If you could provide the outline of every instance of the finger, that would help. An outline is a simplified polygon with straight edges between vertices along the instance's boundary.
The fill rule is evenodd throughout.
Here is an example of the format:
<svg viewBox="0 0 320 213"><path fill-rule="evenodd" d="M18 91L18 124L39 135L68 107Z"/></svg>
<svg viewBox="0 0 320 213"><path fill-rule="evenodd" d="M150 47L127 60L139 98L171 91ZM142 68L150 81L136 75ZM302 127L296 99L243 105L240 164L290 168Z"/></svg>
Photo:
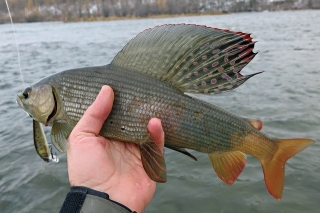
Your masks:
<svg viewBox="0 0 320 213"><path fill-rule="evenodd" d="M90 133L96 135L98 135L100 131L103 124L110 113L112 108L114 98L114 94L112 88L108 86L103 86L95 101L92 104L86 111L83 116L79 121L72 132L79 133Z"/></svg>
<svg viewBox="0 0 320 213"><path fill-rule="evenodd" d="M163 150L164 146L164 132L161 124L161 120L157 118L153 118L149 121L148 126L148 130L150 134L151 137L160 149L161 150Z"/></svg>

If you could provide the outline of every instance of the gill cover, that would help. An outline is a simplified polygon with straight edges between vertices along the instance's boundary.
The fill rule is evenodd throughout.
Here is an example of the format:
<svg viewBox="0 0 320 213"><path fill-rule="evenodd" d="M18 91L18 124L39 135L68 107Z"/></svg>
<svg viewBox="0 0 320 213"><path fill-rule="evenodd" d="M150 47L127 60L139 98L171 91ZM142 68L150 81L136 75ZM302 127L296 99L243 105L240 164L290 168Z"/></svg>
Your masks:
<svg viewBox="0 0 320 213"><path fill-rule="evenodd" d="M42 85L40 86L34 86L26 88L23 92L19 93L17 97L17 101L20 107L24 109L29 115L33 117L33 119L37 121L46 125L48 124L49 117L55 109L55 100L53 95L52 88L50 85Z"/></svg>

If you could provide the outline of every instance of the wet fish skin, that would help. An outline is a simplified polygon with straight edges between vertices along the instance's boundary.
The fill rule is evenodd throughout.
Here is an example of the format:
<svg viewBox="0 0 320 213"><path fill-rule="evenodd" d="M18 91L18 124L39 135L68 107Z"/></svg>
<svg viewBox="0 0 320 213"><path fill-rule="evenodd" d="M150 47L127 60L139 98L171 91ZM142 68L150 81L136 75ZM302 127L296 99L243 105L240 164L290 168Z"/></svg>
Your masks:
<svg viewBox="0 0 320 213"><path fill-rule="evenodd" d="M64 118L71 123L76 124L86 110L95 99L100 90L103 85L108 85L113 88L115 95L114 105L111 113L103 126L100 134L106 138L130 142L135 142L138 144L149 137L146 127L149 121L153 116L162 119L163 127L166 134L166 145L182 148L188 148L207 153L219 151L229 150L233 144L220 140L224 138L230 138L230 135L239 132L246 132L249 130L257 132L246 119L234 115L226 111L211 104L193 98L182 93L166 83L148 76L141 76L141 74L115 68L110 66L93 67L69 70L52 76L34 85L36 87L43 85L51 85L58 100L58 106L61 106L61 110L64 115L57 114L58 117ZM220 147L212 143L213 140L224 145ZM78 98L75 94L81 94ZM214 127L217 122L220 124ZM130 79L126 77L130 75Z"/></svg>
<svg viewBox="0 0 320 213"><path fill-rule="evenodd" d="M166 182L165 162L160 150L152 142L147 131L147 125L150 118L157 117L161 119L165 133L165 146L185 154L195 159L185 148L197 150L208 154L213 167L221 180L228 184L232 184L237 178L246 164L246 153L253 155L259 159L263 168L267 189L277 199L281 199L284 183L284 168L286 160L299 152L314 142L309 139L277 139L269 137L258 131L261 127L261 122L240 117L226 111L214 105L188 96L184 92L199 93L217 93L231 90L239 86L253 75L245 76L240 74L241 69L256 55L252 51L254 44L249 34L206 28L202 26L170 25L157 27L145 31L129 42L110 64L105 66L82 68L65 71L46 78L33 85L28 98L41 97L41 88L52 88L53 95L47 93L46 97L56 104L47 108L46 112L52 112L45 120L37 114L36 106L30 106L22 92L17 98L20 106L40 122L53 126L51 131L52 141L60 151L65 151L67 147L67 139L70 133L87 108L91 105L103 85L109 85L114 89L115 97L112 112L104 124L100 134L106 138L139 144L143 166L150 178L159 182ZM163 44L157 49L157 42ZM176 34L182 35L177 40Z"/></svg>
<svg viewBox="0 0 320 213"><path fill-rule="evenodd" d="M94 100L103 85L109 85L114 89L115 97L112 111L102 128L100 134L106 138L128 142L133 142L142 146L149 138L146 126L151 117L157 117L161 119L165 133L165 146L180 149L186 148L210 154L215 153L220 157L220 153L237 152L249 153L260 159L271 159L278 148L277 139L270 138L260 132L246 119L239 117L216 106L188 96L179 91L166 83L148 76L141 76L141 74L117 69L109 65L107 66L86 68L70 70L54 75L41 81L33 86L51 85L58 100L57 105L61 107L59 117L71 124L76 124L86 110ZM240 162L240 167L244 167L246 158L237 157L240 153L229 159ZM232 184L236 177L226 177L222 177L227 184ZM241 168L232 175L238 176L243 168ZM306 141L306 146L312 143L311 139ZM217 174L224 173L218 169ZM127 78L128 74L132 77Z"/></svg>

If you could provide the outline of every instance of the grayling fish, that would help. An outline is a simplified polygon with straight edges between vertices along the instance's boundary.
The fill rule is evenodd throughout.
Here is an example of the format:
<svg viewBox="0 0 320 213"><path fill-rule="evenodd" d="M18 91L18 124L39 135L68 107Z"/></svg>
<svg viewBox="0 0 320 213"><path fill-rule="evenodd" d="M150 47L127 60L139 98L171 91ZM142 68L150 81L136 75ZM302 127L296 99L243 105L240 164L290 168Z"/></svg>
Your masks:
<svg viewBox="0 0 320 213"><path fill-rule="evenodd" d="M255 56L253 52L254 44L249 34L200 26L180 24L159 26L144 31L131 40L117 55L110 64L105 66L80 68L64 71L45 78L27 88L16 97L20 106L32 116L35 121L52 126L51 137L53 143L59 151L65 152L67 148L67 139L70 133L88 107L92 104L103 85L109 85L114 89L115 97L112 111L102 128L100 135L106 138L120 141L136 143L140 148L142 164L146 172L152 180L159 182L166 182L166 170L164 156L149 136L147 129L148 121L154 117L161 118L165 134L165 146L185 154L196 160L185 148L191 149L201 152L208 153L213 167L220 179L231 185L237 178L246 164L246 153L253 155L259 159L262 165L267 189L277 199L281 198L284 185L284 168L287 160L314 142L309 139L278 139L267 136L259 131L262 123L256 120L242 118L226 111L212 104L190 97L184 93L195 93L214 94L232 90L238 87L255 74L246 76L239 73ZM44 159L48 159L46 155L40 155Z"/></svg>

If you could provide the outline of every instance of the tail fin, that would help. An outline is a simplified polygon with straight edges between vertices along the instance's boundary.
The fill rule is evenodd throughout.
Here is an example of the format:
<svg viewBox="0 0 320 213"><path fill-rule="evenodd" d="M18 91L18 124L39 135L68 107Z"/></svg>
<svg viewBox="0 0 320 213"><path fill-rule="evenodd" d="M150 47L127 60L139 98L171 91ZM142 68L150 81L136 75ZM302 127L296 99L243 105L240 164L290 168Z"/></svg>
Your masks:
<svg viewBox="0 0 320 213"><path fill-rule="evenodd" d="M265 182L267 189L272 196L279 200L281 199L284 186L285 164L287 160L295 155L313 143L315 141L308 139L276 139L277 145L278 145L273 157L267 160L261 160L261 162L263 169Z"/></svg>

